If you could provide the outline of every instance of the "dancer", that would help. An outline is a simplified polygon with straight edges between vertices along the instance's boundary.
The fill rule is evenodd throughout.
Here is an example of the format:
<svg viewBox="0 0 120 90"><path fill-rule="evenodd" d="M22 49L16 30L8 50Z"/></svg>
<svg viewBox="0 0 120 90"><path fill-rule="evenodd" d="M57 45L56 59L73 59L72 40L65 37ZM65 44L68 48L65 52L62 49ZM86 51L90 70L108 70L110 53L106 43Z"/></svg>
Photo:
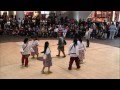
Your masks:
<svg viewBox="0 0 120 90"><path fill-rule="evenodd" d="M33 56L37 55L37 59L39 54L38 51L39 42L37 38L38 37L33 36L35 37L32 37L33 41L32 44L33 52L31 52L31 54L33 57L31 58L36 58Z"/></svg>
<svg viewBox="0 0 120 90"><path fill-rule="evenodd" d="M58 58L60 56L60 52L61 50L64 56L62 57L66 57L64 50L64 45L66 45L66 41L65 40L62 36L62 34L59 34L58 47L58 56L57 54Z"/></svg>
<svg viewBox="0 0 120 90"><path fill-rule="evenodd" d="M79 38L80 43L79 48L79 54L80 64L83 64L83 59L85 59L85 53L86 49L82 41L82 38Z"/></svg>
<svg viewBox="0 0 120 90"><path fill-rule="evenodd" d="M49 46L49 42L45 42L44 49L43 53L44 51L43 63L43 68L41 72L43 73L41 74L45 74L44 70L46 66L47 68L48 66L48 73L52 73L50 70L51 65L52 67L52 63L51 52Z"/></svg>
<svg viewBox="0 0 120 90"><path fill-rule="evenodd" d="M27 42L29 42L28 38L25 38L24 40L24 44L22 46L20 51L22 55L22 66L28 67L28 58L30 55L31 47L29 43Z"/></svg>
<svg viewBox="0 0 120 90"><path fill-rule="evenodd" d="M72 65L75 60L75 62L78 70L80 67L79 61L80 61L78 57L79 57L79 48L77 44L77 39L76 38L74 39L72 44L70 44L69 51L70 58L68 70L71 70L72 69Z"/></svg>

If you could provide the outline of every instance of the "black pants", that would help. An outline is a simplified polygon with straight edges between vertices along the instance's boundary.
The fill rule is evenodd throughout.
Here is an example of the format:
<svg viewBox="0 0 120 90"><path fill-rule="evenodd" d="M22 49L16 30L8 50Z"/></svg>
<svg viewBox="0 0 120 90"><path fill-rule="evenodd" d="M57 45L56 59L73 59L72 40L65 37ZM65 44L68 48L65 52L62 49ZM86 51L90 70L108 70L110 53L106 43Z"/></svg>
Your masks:
<svg viewBox="0 0 120 90"><path fill-rule="evenodd" d="M75 60L76 65L79 70L80 66L80 63L79 65L80 61L78 57L70 57L69 65L68 69L71 70L72 69L72 65Z"/></svg>
<svg viewBox="0 0 120 90"><path fill-rule="evenodd" d="M89 43L89 39L86 39L86 43L87 43L86 47L89 47L90 41Z"/></svg>

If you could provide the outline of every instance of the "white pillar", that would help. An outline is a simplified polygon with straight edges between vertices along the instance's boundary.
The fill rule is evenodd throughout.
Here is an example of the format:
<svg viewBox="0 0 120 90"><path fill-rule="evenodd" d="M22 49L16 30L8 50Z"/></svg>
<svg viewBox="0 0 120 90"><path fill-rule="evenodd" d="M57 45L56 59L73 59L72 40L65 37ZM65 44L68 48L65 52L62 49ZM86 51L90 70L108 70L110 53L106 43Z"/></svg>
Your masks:
<svg viewBox="0 0 120 90"><path fill-rule="evenodd" d="M25 16L24 11L16 11L16 18L19 19L20 17L21 21Z"/></svg>
<svg viewBox="0 0 120 90"><path fill-rule="evenodd" d="M74 11L73 14L73 18L77 20L78 22L80 18L79 11Z"/></svg>
<svg viewBox="0 0 120 90"><path fill-rule="evenodd" d="M114 23L115 19L115 11L113 11L112 20Z"/></svg>
<svg viewBox="0 0 120 90"><path fill-rule="evenodd" d="M118 20L120 23L120 12L119 10L119 15Z"/></svg>

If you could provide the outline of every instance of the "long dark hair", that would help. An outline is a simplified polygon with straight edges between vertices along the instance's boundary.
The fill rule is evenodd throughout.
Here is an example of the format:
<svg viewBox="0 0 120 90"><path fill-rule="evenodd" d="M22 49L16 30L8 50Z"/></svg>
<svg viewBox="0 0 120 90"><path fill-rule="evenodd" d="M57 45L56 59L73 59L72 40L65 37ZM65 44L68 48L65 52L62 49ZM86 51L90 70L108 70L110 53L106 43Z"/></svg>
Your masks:
<svg viewBox="0 0 120 90"><path fill-rule="evenodd" d="M24 42L25 45L27 43L29 39L27 38L25 38L23 42Z"/></svg>
<svg viewBox="0 0 120 90"><path fill-rule="evenodd" d="M81 36L78 40L82 43L82 39Z"/></svg>
<svg viewBox="0 0 120 90"><path fill-rule="evenodd" d="M77 44L77 38L74 38L73 42L74 44L74 48Z"/></svg>
<svg viewBox="0 0 120 90"><path fill-rule="evenodd" d="M32 36L30 37L34 40L38 40L37 37L38 36Z"/></svg>
<svg viewBox="0 0 120 90"><path fill-rule="evenodd" d="M49 42L47 40L44 45L44 49L43 53L45 54L47 49L49 45Z"/></svg>

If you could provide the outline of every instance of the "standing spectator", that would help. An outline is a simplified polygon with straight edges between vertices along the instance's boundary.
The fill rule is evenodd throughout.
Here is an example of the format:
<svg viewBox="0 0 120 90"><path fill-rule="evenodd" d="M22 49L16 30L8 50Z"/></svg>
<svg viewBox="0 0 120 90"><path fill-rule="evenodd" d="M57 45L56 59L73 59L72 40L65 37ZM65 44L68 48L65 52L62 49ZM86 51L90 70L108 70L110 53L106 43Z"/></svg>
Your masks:
<svg viewBox="0 0 120 90"><path fill-rule="evenodd" d="M71 70L72 69L72 65L75 60L75 62L78 70L80 67L79 60L78 55L79 57L79 51L77 43L77 39L74 39L72 44L70 44L69 51L70 58L68 70Z"/></svg>
<svg viewBox="0 0 120 90"><path fill-rule="evenodd" d="M56 28L54 30L54 37L57 38L58 34L58 26L56 26Z"/></svg>
<svg viewBox="0 0 120 90"><path fill-rule="evenodd" d="M120 37L120 23L119 21L118 28L118 37Z"/></svg>
<svg viewBox="0 0 120 90"><path fill-rule="evenodd" d="M65 39L67 32L67 28L64 28L63 31L63 35Z"/></svg>
<svg viewBox="0 0 120 90"><path fill-rule="evenodd" d="M115 33L117 29L114 23L112 21L112 25L109 27L110 35L109 39L114 39Z"/></svg>
<svg viewBox="0 0 120 90"><path fill-rule="evenodd" d="M43 73L41 74L45 74L44 70L46 66L47 68L48 66L48 73L52 73L50 70L51 65L52 67L52 61L51 52L49 46L49 42L45 42L44 49L43 54L44 52L43 63L43 68L41 72Z"/></svg>
<svg viewBox="0 0 120 90"><path fill-rule="evenodd" d="M94 22L92 27L93 29L93 30L91 34L91 38L94 39L96 38L96 32L97 28Z"/></svg>
<svg viewBox="0 0 120 90"><path fill-rule="evenodd" d="M3 33L3 30L1 28L1 24L0 27L0 35L4 34Z"/></svg>
<svg viewBox="0 0 120 90"><path fill-rule="evenodd" d="M18 22L18 26L20 29L21 25L21 21L19 17Z"/></svg>
<svg viewBox="0 0 120 90"><path fill-rule="evenodd" d="M87 45L86 43L86 47L89 47L90 43L89 41L90 37L90 32L88 28L86 30L85 36Z"/></svg>
<svg viewBox="0 0 120 90"><path fill-rule="evenodd" d="M109 26L110 28L110 23L107 23L106 30L107 28L107 37L108 39L110 35Z"/></svg>

